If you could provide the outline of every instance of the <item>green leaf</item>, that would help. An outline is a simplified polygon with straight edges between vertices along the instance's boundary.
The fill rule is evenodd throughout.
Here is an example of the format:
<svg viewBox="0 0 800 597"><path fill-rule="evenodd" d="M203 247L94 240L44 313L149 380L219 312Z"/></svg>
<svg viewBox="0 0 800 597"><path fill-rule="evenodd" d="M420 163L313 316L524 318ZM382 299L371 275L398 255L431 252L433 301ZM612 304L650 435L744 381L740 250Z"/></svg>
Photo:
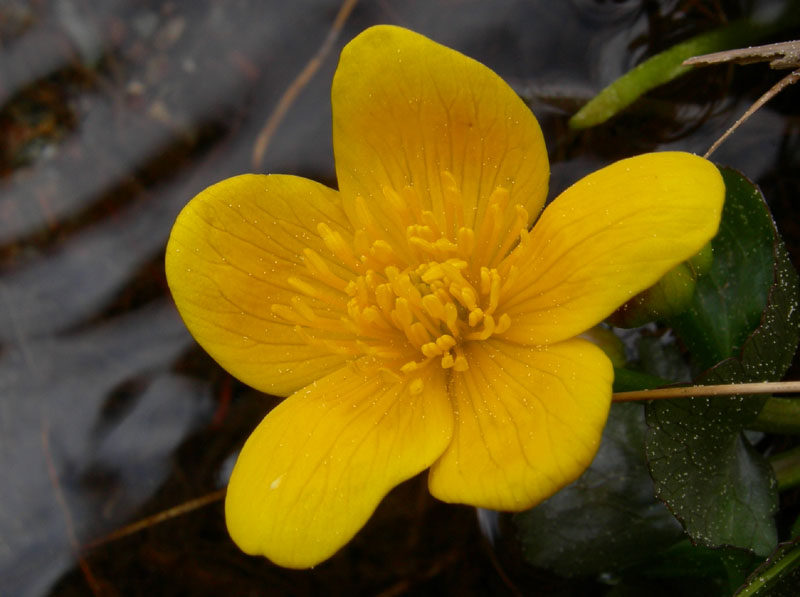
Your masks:
<svg viewBox="0 0 800 597"><path fill-rule="evenodd" d="M655 402L647 406L647 422L650 427L646 444L649 465L656 485L657 494L683 523L690 536L698 544L710 547L730 545L746 548L762 555L769 553L778 540L773 517L777 509L777 491L770 466L742 435L741 430L758 412L760 400L739 398L689 399Z"/></svg>
<svg viewBox="0 0 800 597"><path fill-rule="evenodd" d="M673 336L670 342L669 337L641 336L637 343L639 361L642 369L647 373L662 378L671 380L670 383L687 382L691 380L691 373L683 356L680 352Z"/></svg>
<svg viewBox="0 0 800 597"><path fill-rule="evenodd" d="M797 595L800 584L800 538L790 543L780 545L770 556L767 561L753 572L736 594L737 597L793 597Z"/></svg>
<svg viewBox="0 0 800 597"><path fill-rule="evenodd" d="M684 313L669 322L690 350L693 363L698 370L704 370L737 353L749 335L758 325L765 307L770 288L774 282L775 244L776 234L771 216L758 188L748 180L731 169L721 169L726 187L726 201L719 232L712 242L714 260L710 271L698 279L691 307Z"/></svg>
<svg viewBox="0 0 800 597"><path fill-rule="evenodd" d="M755 186L733 170L723 169L727 192L720 232L713 242L715 261L710 274L699 279L692 308L675 323L675 328L689 349L696 369L722 360L701 376L695 383L710 384L777 380L786 372L797 345L799 317L796 276L761 194ZM664 500L696 543L711 547L730 545L745 548L766 556L778 540L773 517L777 507L776 483L770 466L740 433L758 415L765 398L719 397L654 401L646 406L648 460L659 498Z"/></svg>
<svg viewBox="0 0 800 597"><path fill-rule="evenodd" d="M571 117L568 123L570 128L577 129L589 128L604 122L628 106L645 93L690 71L692 67L682 65L683 61L694 56L734 47L740 42L742 23L737 22L733 31L730 27L697 36L674 46L649 58L608 85Z"/></svg>
<svg viewBox="0 0 800 597"><path fill-rule="evenodd" d="M644 423L642 406L637 404L614 404L612 409L599 452L589 469L574 483L535 508L514 517L526 558L536 566L550 569L563 576L591 575L623 569L652 557L659 551L680 540L683 535L680 526L660 501L656 500L644 457Z"/></svg>
<svg viewBox="0 0 800 597"><path fill-rule="evenodd" d="M614 375L613 392L637 391L647 389L653 389L669 385L673 382L648 373L624 368L620 368L614 367Z"/></svg>
<svg viewBox="0 0 800 597"><path fill-rule="evenodd" d="M649 90L668 82L688 72L692 67L682 65L683 61L694 56L747 45L756 40L772 33L779 27L789 26L784 22L779 20L779 24L763 25L747 20L739 20L719 29L701 34L678 44L646 60L608 85L569 119L569 126L574 129L583 129L601 124L625 108Z"/></svg>

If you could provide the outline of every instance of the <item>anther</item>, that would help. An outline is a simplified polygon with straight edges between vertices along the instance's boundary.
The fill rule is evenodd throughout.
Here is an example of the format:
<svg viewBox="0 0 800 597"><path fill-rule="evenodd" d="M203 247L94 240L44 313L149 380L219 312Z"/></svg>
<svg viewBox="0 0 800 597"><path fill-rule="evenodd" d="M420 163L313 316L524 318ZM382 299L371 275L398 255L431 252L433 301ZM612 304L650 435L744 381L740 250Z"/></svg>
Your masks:
<svg viewBox="0 0 800 597"><path fill-rule="evenodd" d="M484 314L483 309L477 308L469 312L468 321L470 327L475 327L483 320Z"/></svg>
<svg viewBox="0 0 800 597"><path fill-rule="evenodd" d="M370 253L375 259L384 264L394 263L397 259L397 257L391 245L384 240L380 239L373 242L373 243L370 249Z"/></svg>
<svg viewBox="0 0 800 597"><path fill-rule="evenodd" d="M319 292L315 287L308 283L298 278L294 277L290 277L287 281L289 285L299 292L307 296L316 298L319 297Z"/></svg>
<svg viewBox="0 0 800 597"><path fill-rule="evenodd" d="M501 334L505 332L509 329L511 324L511 318L507 313L503 313L499 318L494 331L494 334Z"/></svg>
<svg viewBox="0 0 800 597"><path fill-rule="evenodd" d="M317 230L325 245L338 260L346 267L354 271L360 271L363 266L355 256L352 250L339 233L332 230L325 222L318 223Z"/></svg>
<svg viewBox="0 0 800 597"><path fill-rule="evenodd" d="M440 348L442 352L446 351L453 347L457 344L456 340L450 335L445 334L436 338L436 345Z"/></svg>
<svg viewBox="0 0 800 597"><path fill-rule="evenodd" d="M427 357L432 358L441 355L443 351L435 342L429 342L421 346L421 352Z"/></svg>
<svg viewBox="0 0 800 597"><path fill-rule="evenodd" d="M446 319L445 307L436 295L433 294L429 294L422 297L422 304L427 314L434 318L442 321Z"/></svg>
<svg viewBox="0 0 800 597"><path fill-rule="evenodd" d="M342 292L347 285L347 281L333 274L327 264L317 252L309 248L305 248L303 252L305 259L304 261L307 269L311 275L326 284Z"/></svg>

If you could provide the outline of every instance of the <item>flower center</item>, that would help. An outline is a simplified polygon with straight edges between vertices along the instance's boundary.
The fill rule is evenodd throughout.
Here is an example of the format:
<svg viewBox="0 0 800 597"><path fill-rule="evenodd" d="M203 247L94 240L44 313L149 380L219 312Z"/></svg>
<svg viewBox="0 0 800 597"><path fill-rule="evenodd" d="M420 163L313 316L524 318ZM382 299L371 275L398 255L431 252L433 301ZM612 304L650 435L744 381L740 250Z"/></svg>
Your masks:
<svg viewBox="0 0 800 597"><path fill-rule="evenodd" d="M318 253L309 248L304 251L305 265L315 284L291 277L289 284L300 293L287 305L277 304L272 307L274 314L296 325L297 332L307 342L325 346L337 354L372 355L400 363L399 371L386 370L393 378L416 371L438 361L442 368L463 371L469 367L463 348L468 342L485 340L508 330L512 319L502 311L502 297L517 278L518 268L514 263L527 239L528 214L520 204L508 211L509 192L498 186L489 197L486 209L475 228L466 223L463 197L452 175L445 171L441 176L443 204L438 214L422 208L420 199L413 187L405 187L401 194L384 187L385 203L381 214L370 213L362 197L356 199L355 235L350 243L324 223L317 229L330 253L349 276L335 273ZM330 317L333 305L347 316Z"/></svg>

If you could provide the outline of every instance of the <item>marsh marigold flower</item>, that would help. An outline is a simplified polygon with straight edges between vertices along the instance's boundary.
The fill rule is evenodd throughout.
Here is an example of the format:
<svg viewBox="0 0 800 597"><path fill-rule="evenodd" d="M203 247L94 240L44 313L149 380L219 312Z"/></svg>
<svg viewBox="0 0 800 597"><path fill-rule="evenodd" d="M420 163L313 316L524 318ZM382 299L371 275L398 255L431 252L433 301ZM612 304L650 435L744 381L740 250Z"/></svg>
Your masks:
<svg viewBox="0 0 800 597"><path fill-rule="evenodd" d="M246 553L261 554L286 567L309 567L331 556L358 531L391 488L429 467L429 491L441 500L506 511L527 510L580 476L595 454L610 405L613 371L608 358L594 344L577 337L702 248L717 231L724 194L723 180L711 162L685 153L655 153L623 160L582 179L543 209L550 173L542 133L530 110L498 76L479 63L403 28L380 26L367 29L344 48L332 85L333 143L339 191L293 175L244 175L225 180L199 193L178 216L167 249L166 266L169 284L180 313L194 337L226 370L255 389L288 397L265 417L245 444L233 471L226 499L226 520L232 538Z"/></svg>

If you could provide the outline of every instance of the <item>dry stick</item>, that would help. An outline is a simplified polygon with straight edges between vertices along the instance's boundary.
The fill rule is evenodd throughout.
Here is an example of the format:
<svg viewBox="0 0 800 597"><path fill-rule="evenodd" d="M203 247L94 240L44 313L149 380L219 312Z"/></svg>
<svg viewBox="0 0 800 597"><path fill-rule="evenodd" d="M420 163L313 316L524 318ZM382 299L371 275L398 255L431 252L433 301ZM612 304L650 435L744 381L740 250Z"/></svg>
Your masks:
<svg viewBox="0 0 800 597"><path fill-rule="evenodd" d="M769 394L800 392L800 381L791 381L787 382L773 382L677 387L650 390L613 393L612 400L618 402L674 398L684 398L702 396ZM84 549L89 550L190 512L224 498L227 489L222 489L189 501L126 526L87 544Z"/></svg>
<svg viewBox="0 0 800 597"><path fill-rule="evenodd" d="M800 80L800 69L792 72L778 82L749 107L747 111L713 144L703 157L708 158L719 146L728 137L745 121L756 111L768 101L786 87Z"/></svg>
<svg viewBox="0 0 800 597"><path fill-rule="evenodd" d="M120 528L105 536L94 540L87 544L83 549L88 550L119 539L171 519L182 515L207 505L223 499L226 493L226 489L221 489L186 502L174 507Z"/></svg>
<svg viewBox="0 0 800 597"><path fill-rule="evenodd" d="M322 64L325 57L329 53L340 33L349 15L359 0L344 0L328 33L323 43L314 55L283 94L275 108L268 118L258 136L255 143L252 156L252 165L255 171L259 169L266 150L275 131L299 93L306 85Z"/></svg>
<svg viewBox="0 0 800 597"><path fill-rule="evenodd" d="M612 401L617 402L662 399L700 397L705 396L743 395L766 394L800 393L800 381L779 382L743 383L716 385L692 386L674 387L649 390L622 392L612 394Z"/></svg>
<svg viewBox="0 0 800 597"><path fill-rule="evenodd" d="M49 421L45 418L42 423L41 435L42 449L44 454L48 475L53 488L56 499L64 517L69 542L77 560L80 569L90 589L94 595L101 595L102 591L87 562L82 556L80 548L75 531L73 520L59 481L59 476L52 458L49 439L50 431Z"/></svg>

